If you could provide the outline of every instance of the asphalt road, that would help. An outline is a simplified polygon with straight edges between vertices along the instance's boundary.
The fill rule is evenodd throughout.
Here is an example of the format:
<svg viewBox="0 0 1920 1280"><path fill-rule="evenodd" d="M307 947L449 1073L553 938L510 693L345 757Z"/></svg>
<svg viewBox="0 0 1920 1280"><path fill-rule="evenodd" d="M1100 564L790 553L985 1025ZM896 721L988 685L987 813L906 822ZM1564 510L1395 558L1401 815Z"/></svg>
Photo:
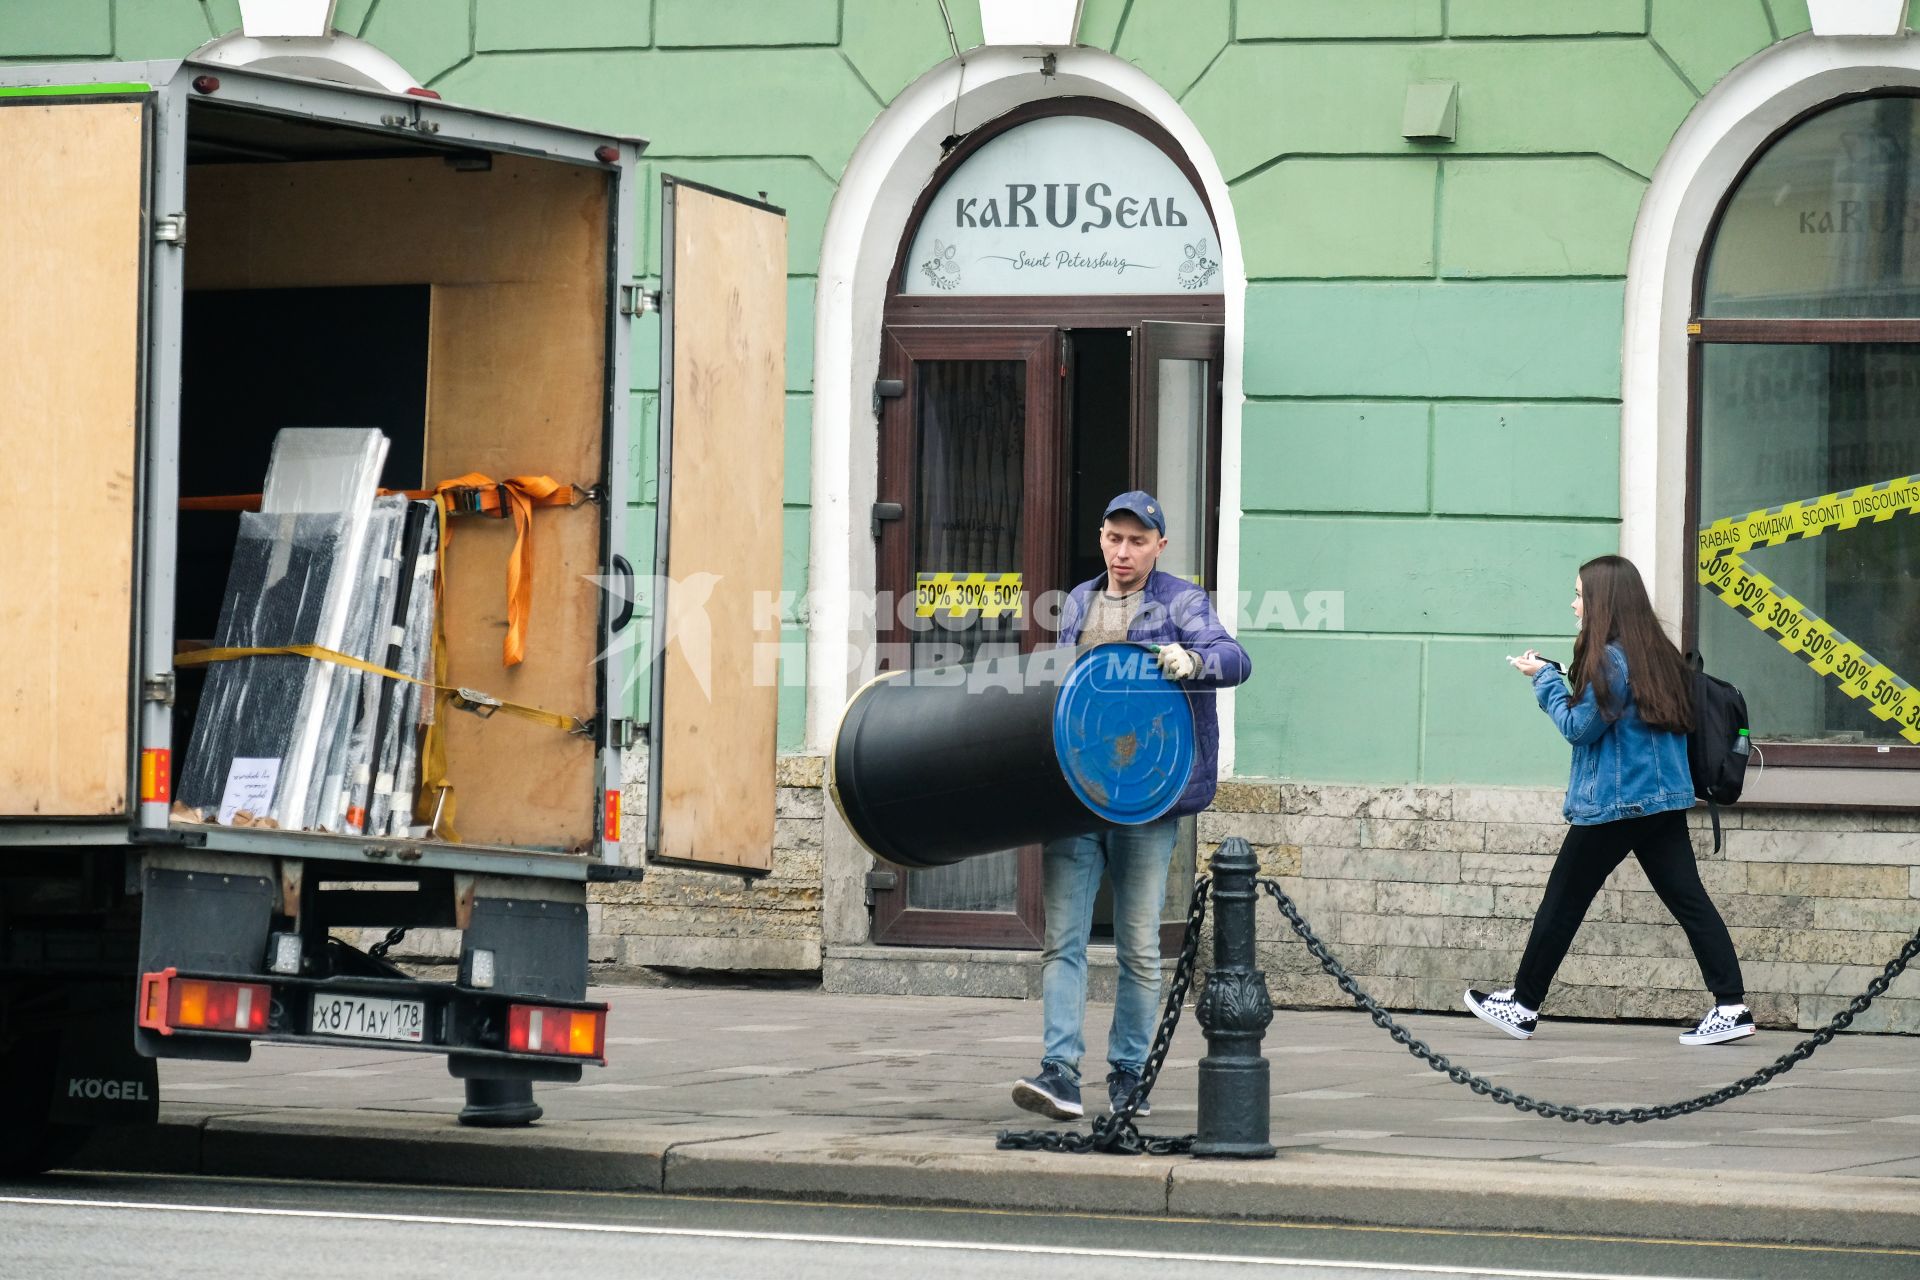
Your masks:
<svg viewBox="0 0 1920 1280"><path fill-rule="evenodd" d="M912 1275L930 1280L1047 1277L1096 1266L1103 1280L1167 1280L1168 1276L1295 1277L1299 1280L1390 1280L1394 1277L1679 1277L1736 1280L1862 1280L1920 1277L1920 1251L1681 1243L1565 1236L1331 1228L1308 1225L914 1209L600 1193L532 1193L284 1181L73 1175L0 1186L0 1277L194 1277L198 1280L261 1280L265 1277L369 1275L471 1279L686 1274L709 1280L845 1280L850 1276Z"/></svg>

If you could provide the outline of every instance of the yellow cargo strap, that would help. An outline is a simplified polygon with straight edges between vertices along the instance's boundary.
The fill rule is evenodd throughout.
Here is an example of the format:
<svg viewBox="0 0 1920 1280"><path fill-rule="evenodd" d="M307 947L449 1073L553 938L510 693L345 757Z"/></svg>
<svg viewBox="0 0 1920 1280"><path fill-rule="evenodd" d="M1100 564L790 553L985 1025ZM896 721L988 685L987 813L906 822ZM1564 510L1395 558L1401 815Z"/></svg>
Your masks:
<svg viewBox="0 0 1920 1280"><path fill-rule="evenodd" d="M295 656L350 667L374 675L403 681L436 691L454 706L486 718L503 711L515 716L567 732L585 734L591 732L583 722L563 714L499 699L481 691L426 681L341 652L314 645L213 648L185 652L174 656L174 666L200 666L258 656Z"/></svg>

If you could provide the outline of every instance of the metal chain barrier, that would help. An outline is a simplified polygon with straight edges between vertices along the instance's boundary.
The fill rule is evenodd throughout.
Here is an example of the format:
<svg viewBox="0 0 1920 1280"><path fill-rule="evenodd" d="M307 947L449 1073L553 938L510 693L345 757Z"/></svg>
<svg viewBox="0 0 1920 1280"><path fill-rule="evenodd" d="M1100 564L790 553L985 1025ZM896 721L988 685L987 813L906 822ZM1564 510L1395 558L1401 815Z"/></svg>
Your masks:
<svg viewBox="0 0 1920 1280"><path fill-rule="evenodd" d="M1096 1152L1125 1155L1173 1155L1189 1153L1197 1135L1155 1136L1141 1134L1135 1123L1136 1110L1148 1099L1173 1040L1191 982L1211 889L1211 879L1203 874L1196 882L1186 921L1184 938L1163 1014L1142 1078L1117 1111L1094 1119L1091 1134L1074 1131L1001 1131L997 1141L998 1149L1081 1153Z"/></svg>
<svg viewBox="0 0 1920 1280"><path fill-rule="evenodd" d="M1738 1098L1791 1069L1844 1030L1881 995L1920 952L1920 929L1867 987L1824 1026L1774 1062L1744 1078L1706 1094L1679 1102L1649 1107L1615 1108L1578 1107L1537 1100L1486 1080L1457 1065L1415 1037L1364 991L1317 937L1277 880L1262 878L1257 884L1274 898L1286 920L1324 970L1371 1020L1413 1055L1455 1082L1499 1103L1564 1121L1619 1125L1669 1119L1701 1111Z"/></svg>

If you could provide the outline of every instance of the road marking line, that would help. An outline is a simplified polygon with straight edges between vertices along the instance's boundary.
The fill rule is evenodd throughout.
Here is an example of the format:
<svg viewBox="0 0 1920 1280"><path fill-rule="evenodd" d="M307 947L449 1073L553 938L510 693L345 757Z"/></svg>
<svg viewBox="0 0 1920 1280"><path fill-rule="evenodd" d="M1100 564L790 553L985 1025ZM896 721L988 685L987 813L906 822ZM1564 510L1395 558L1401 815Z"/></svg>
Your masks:
<svg viewBox="0 0 1920 1280"><path fill-rule="evenodd" d="M916 1248L940 1251L1274 1267L1297 1270L1310 1268L1420 1275L1501 1277L1510 1280L1684 1280L1680 1277L1376 1262L1082 1247L904 1239L791 1232L760 1232L427 1215L353 1212L46 1197L0 1196L0 1204L244 1216L548 1231L582 1234L603 1234L880 1248Z"/></svg>
<svg viewBox="0 0 1920 1280"><path fill-rule="evenodd" d="M834 1200L681 1192L499 1187L495 1186L426 1183L409 1186L414 1192L491 1197L525 1197L662 1201L701 1205L747 1205L788 1209L805 1208L898 1215L962 1216L1052 1220L1065 1216L1076 1220L1183 1225L1220 1225L1221 1219L1185 1214L1137 1214L1086 1210L1063 1214L1048 1210ZM1238 1219L1226 1224L1237 1232L1312 1232L1369 1235L1398 1235L1636 1245L1699 1249L1908 1257L1920 1255L1920 1249L1885 1246L1839 1245L1633 1236L1585 1233L1316 1222L1275 1219ZM175 1181L212 1186L237 1185L310 1188L317 1180L280 1176L200 1174L164 1174ZM66 1177L110 1181L146 1181L153 1175L109 1170L65 1170ZM393 1183L350 1179L326 1179L323 1185L392 1192ZM1897 1118L1920 1124L1920 1115Z"/></svg>

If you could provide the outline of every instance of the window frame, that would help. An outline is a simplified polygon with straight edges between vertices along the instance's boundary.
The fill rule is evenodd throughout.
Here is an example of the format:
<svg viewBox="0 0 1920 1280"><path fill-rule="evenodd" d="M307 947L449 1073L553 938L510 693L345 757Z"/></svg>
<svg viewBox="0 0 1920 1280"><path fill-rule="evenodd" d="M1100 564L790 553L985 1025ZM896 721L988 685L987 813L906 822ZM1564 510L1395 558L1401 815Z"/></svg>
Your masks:
<svg viewBox="0 0 1920 1280"><path fill-rule="evenodd" d="M1858 102L1900 97L1920 99L1920 87L1889 86L1832 96L1796 114L1753 149L1718 199L1693 264L1687 328L1687 399L1685 517L1681 530L1686 585L1681 595L1682 649L1698 649L1700 585L1697 574L1703 403L1704 350L1711 345L1763 344L1768 345L1920 344L1920 317L1820 319L1708 318L1704 313L1708 268L1730 205L1753 171L1778 143L1811 119ZM1772 742L1762 738L1756 740L1767 763L1784 768L1920 771L1920 744L1819 744Z"/></svg>

